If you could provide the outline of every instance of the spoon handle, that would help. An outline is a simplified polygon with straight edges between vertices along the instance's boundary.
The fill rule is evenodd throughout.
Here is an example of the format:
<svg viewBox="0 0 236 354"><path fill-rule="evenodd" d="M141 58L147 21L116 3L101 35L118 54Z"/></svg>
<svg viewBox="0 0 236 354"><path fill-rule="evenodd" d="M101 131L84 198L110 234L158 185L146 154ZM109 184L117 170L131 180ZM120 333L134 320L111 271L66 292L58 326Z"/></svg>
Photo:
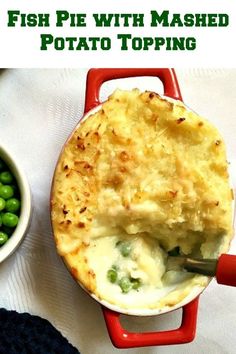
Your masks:
<svg viewBox="0 0 236 354"><path fill-rule="evenodd" d="M216 279L219 284L227 285L236 287L236 255L222 254L219 258L216 269Z"/></svg>
<svg viewBox="0 0 236 354"><path fill-rule="evenodd" d="M209 276L213 277L216 274L217 260L213 259L197 259L186 257L178 257L179 263L189 272L191 272Z"/></svg>

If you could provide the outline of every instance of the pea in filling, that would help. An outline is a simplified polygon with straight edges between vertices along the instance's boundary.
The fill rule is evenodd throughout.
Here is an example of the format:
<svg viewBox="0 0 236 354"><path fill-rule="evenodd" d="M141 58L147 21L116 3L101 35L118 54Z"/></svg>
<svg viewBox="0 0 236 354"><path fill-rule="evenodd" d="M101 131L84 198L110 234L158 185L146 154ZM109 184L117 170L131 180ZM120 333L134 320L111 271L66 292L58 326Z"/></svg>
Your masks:
<svg viewBox="0 0 236 354"><path fill-rule="evenodd" d="M107 278L110 283L118 285L124 294L128 293L132 290L139 291L140 287L144 285L150 283L149 274L155 271L155 266L154 262L158 263L160 260L158 257L160 252L162 256L160 261L162 261L163 255L164 252L160 251L159 245L156 240L147 240L135 238L130 240L123 239L115 242L115 247L118 252L118 257L115 264L112 265L107 271ZM158 283L159 278L164 272L164 262L160 262L162 266L161 272L154 281L154 283Z"/></svg>

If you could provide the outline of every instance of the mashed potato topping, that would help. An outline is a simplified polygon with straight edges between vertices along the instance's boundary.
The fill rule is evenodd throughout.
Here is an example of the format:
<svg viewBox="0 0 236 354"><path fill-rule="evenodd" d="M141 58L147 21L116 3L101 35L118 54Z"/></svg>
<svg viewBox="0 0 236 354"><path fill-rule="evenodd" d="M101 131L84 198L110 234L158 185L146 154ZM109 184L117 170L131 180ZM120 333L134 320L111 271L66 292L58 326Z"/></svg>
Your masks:
<svg viewBox="0 0 236 354"><path fill-rule="evenodd" d="M232 197L229 184L225 148L222 138L216 128L206 120L186 108L181 102L168 100L152 92L141 92L136 89L131 91L116 90L96 113L92 114L78 126L69 139L60 157L55 173L52 192L52 222L58 251L64 258L74 277L99 298L125 308L156 308L164 306L172 306L185 298L195 285L206 286L208 278L201 276L188 274L176 269L166 270L167 252L178 246L181 253L201 256L205 258L213 258L228 250L232 234Z"/></svg>

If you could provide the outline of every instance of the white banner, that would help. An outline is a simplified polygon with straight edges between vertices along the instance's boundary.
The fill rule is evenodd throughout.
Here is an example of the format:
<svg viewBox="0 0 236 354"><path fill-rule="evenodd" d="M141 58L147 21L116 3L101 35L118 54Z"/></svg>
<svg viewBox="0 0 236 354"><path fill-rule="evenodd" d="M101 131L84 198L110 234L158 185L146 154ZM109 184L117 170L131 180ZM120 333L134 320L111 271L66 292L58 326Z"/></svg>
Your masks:
<svg viewBox="0 0 236 354"><path fill-rule="evenodd" d="M149 1L115 0L92 1L88 2L71 0L46 1L34 2L30 0L8 0L0 3L0 44L1 48L0 67L164 67L184 67L188 66L197 67L234 67L236 62L236 4L235 0L206 0L202 1L170 0Z"/></svg>

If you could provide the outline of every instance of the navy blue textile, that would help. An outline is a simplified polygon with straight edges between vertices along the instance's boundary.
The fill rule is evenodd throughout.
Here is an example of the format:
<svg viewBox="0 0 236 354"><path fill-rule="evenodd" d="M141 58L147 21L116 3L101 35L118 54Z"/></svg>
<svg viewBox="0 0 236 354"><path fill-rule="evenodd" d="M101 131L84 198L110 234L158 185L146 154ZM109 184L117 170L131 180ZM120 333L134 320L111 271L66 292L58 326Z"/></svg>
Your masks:
<svg viewBox="0 0 236 354"><path fill-rule="evenodd" d="M33 316L27 313L19 313L15 311L8 311L5 309L0 309L0 354L80 354L78 350L70 344L66 338L62 336L60 332L54 328L50 322L38 316Z"/></svg>

